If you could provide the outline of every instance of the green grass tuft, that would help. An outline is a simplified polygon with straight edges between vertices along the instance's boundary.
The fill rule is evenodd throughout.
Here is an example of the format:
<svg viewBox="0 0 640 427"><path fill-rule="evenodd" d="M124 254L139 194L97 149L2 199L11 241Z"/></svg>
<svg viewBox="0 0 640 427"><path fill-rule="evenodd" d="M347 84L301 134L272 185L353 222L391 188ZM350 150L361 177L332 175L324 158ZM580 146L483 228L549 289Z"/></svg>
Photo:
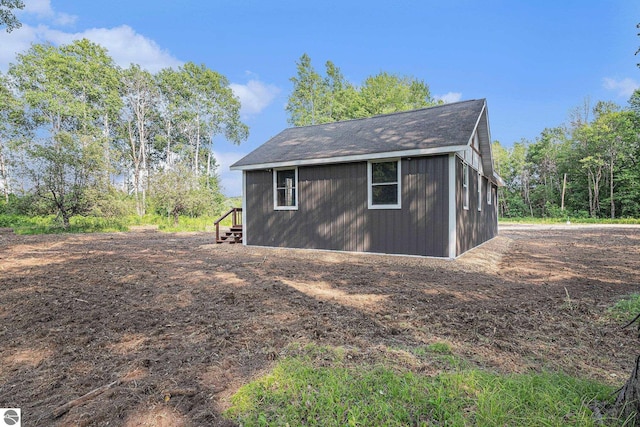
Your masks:
<svg viewBox="0 0 640 427"><path fill-rule="evenodd" d="M640 313L640 293L635 293L630 295L629 295L620 300L609 309L609 313L612 318L616 320L626 321L630 321Z"/></svg>
<svg viewBox="0 0 640 427"><path fill-rule="evenodd" d="M438 342L427 345L427 349L431 352L433 353L444 354L452 354L452 350L450 345L448 343L442 342Z"/></svg>
<svg viewBox="0 0 640 427"><path fill-rule="evenodd" d="M611 387L594 382L577 379L560 373L537 373L502 375L478 369L465 369L426 376L385 365L360 364L354 365L345 364L340 353L331 358L331 348L321 355L322 363L318 363L319 348L313 347L311 355L300 355L284 358L269 374L242 387L232 398L232 407L224 414L244 426L292 426L296 425L319 426L395 426L418 425L494 426L499 425L522 426L595 426L586 404L593 399L605 400L611 397Z"/></svg>

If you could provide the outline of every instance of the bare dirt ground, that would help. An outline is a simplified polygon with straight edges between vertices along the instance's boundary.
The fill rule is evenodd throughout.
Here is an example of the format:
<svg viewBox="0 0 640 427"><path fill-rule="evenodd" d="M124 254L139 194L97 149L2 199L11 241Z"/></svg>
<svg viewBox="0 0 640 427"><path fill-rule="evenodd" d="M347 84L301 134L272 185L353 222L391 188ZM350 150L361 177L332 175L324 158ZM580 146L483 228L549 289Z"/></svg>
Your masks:
<svg viewBox="0 0 640 427"><path fill-rule="evenodd" d="M214 245L211 233L171 234L148 232L83 235L27 236L0 234L0 407L21 407L25 425L104 425L129 426L234 425L220 415L238 387L265 373L295 344L313 343L346 347L354 357L364 360L435 342L448 342L456 354L484 368L505 372L548 369L622 385L639 350L636 329L625 329L605 315L607 308L624 295L640 291L640 227L541 227L505 226L497 238L454 261L420 258L254 248L237 245ZM106 391L70 409L56 419L52 414L57 408L99 387L111 384ZM406 366L427 374L438 372L438 366L425 362Z"/></svg>

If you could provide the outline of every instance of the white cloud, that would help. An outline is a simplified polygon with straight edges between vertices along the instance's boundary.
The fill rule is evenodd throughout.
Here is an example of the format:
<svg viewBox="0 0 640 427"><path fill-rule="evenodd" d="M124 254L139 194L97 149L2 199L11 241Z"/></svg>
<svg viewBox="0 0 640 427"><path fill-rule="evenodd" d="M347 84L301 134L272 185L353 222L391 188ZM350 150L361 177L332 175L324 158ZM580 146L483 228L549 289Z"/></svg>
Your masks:
<svg viewBox="0 0 640 427"><path fill-rule="evenodd" d="M633 94L636 89L640 88L640 83L630 78L626 78L619 80L611 78L605 77L603 80L603 87L608 90L615 91L619 97L628 98Z"/></svg>
<svg viewBox="0 0 640 427"><path fill-rule="evenodd" d="M42 20L48 20L58 25L70 25L76 22L78 16L71 15L64 13L54 11L49 0L25 0L24 2L25 6L21 13L31 14Z"/></svg>
<svg viewBox="0 0 640 427"><path fill-rule="evenodd" d="M260 113L265 108L269 105L280 92L280 89L274 85L266 84L258 80L252 79L245 85L234 83L230 84L230 86L236 96L240 99L241 105L241 114L246 115L251 115Z"/></svg>
<svg viewBox="0 0 640 427"><path fill-rule="evenodd" d="M95 28L72 34L58 31L50 31L49 38L57 44L67 44L75 40L86 38L106 48L116 64L126 68L132 63L138 64L143 68L151 72L156 72L163 68L180 66L182 63L165 50L161 49L156 42L136 32L130 27L125 25L113 28Z"/></svg>
<svg viewBox="0 0 640 427"><path fill-rule="evenodd" d="M45 41L38 38L39 29L23 24L20 28L13 30L10 34L4 31L0 31L0 70L6 71L9 63L15 62L16 54L24 52L30 47L32 43Z"/></svg>
<svg viewBox="0 0 640 427"><path fill-rule="evenodd" d="M45 25L34 27L24 24L21 28L10 33L0 32L0 69L6 69L9 62L13 62L17 53L25 52L32 43L50 42L55 45L66 44L85 38L90 40L106 48L109 54L117 64L125 68L134 63L151 72L156 72L163 68L180 66L181 62L165 50L161 49L156 42L136 32L130 27L125 25L113 28L95 28L73 33L53 29Z"/></svg>
<svg viewBox="0 0 640 427"><path fill-rule="evenodd" d="M213 152L218 166L217 171L220 177L221 185L223 188L223 193L227 196L231 197L240 196L242 193L242 173L239 171L230 171L229 167L234 163L243 157L247 153L229 152Z"/></svg>
<svg viewBox="0 0 640 427"><path fill-rule="evenodd" d="M444 102L445 103L452 103L460 101L462 97L462 93L454 92L449 92L443 95L434 95L435 100L440 100Z"/></svg>

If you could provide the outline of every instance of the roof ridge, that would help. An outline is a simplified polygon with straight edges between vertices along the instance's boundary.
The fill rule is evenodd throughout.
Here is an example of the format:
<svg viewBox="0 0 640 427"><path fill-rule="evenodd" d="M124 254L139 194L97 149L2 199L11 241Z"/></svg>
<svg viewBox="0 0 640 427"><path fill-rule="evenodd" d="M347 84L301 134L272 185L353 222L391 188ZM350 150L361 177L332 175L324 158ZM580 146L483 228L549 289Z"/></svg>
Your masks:
<svg viewBox="0 0 640 427"><path fill-rule="evenodd" d="M384 117L403 114L412 113L420 111L452 106L458 104L467 103L475 101L487 100L484 98L480 99L472 99L440 104L415 109L399 111L394 112L375 115L373 116L349 119L330 122L313 124L301 126L293 126L286 129L298 129L309 128L319 126L323 126L332 124L345 123Z"/></svg>

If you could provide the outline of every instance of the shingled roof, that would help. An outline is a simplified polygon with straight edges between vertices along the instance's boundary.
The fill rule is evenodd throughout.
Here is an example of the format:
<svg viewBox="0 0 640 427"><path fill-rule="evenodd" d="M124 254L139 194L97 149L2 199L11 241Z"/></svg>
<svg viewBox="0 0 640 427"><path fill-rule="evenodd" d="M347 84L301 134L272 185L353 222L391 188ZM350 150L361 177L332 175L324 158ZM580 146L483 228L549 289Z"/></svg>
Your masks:
<svg viewBox="0 0 640 427"><path fill-rule="evenodd" d="M289 128L278 134L231 166L231 170L246 170L292 166L335 163L407 156L413 156L455 152L466 149L476 129L479 135L484 167L489 177L493 173L489 132L485 99L479 99L447 104L426 108L360 119L317 125Z"/></svg>

